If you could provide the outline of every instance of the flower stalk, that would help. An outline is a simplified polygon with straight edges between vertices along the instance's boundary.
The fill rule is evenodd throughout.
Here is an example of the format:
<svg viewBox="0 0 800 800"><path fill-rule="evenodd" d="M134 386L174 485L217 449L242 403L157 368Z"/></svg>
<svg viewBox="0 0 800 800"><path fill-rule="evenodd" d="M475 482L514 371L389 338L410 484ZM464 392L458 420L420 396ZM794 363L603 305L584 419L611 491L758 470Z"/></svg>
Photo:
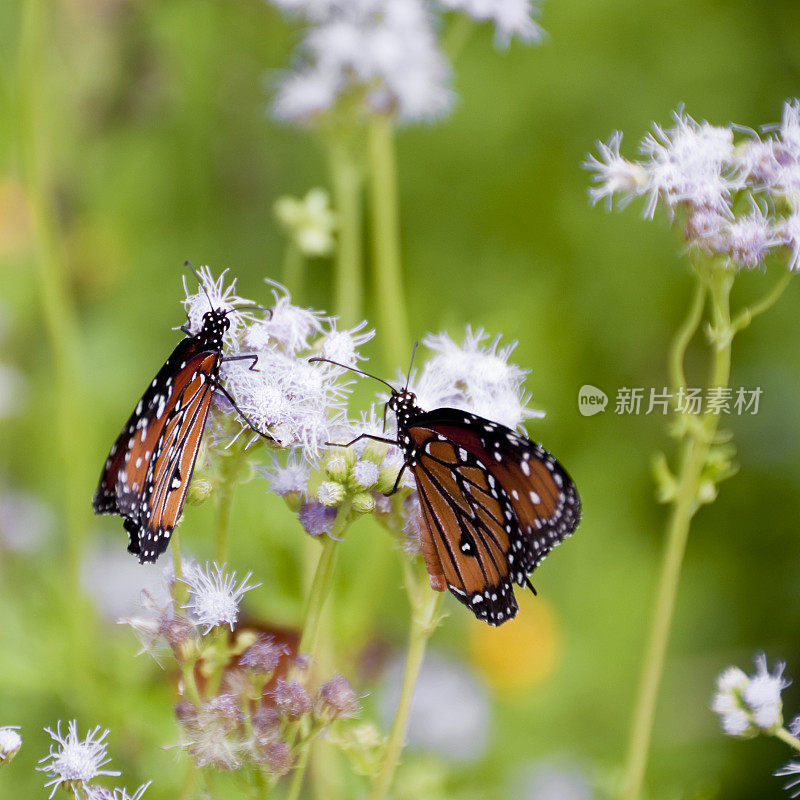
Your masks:
<svg viewBox="0 0 800 800"><path fill-rule="evenodd" d="M363 228L363 168L358 157L355 145L342 132L331 135L328 147L332 190L339 225L335 264L334 295L334 307L345 325L354 325L360 320L363 309L363 250L362 246Z"/></svg>
<svg viewBox="0 0 800 800"><path fill-rule="evenodd" d="M431 591L426 575L419 576L408 558L403 557L404 582L411 609L409 641L399 703L393 722L382 763L368 800L385 800L391 787L403 747L415 688L429 639L442 620L440 609L444 593Z"/></svg>
<svg viewBox="0 0 800 800"><path fill-rule="evenodd" d="M402 279L399 208L394 126L391 117L384 115L374 115L370 120L368 134L368 146L372 248L374 278L379 321L382 327L382 340L387 363L397 365L406 362L410 340L407 309Z"/></svg>
<svg viewBox="0 0 800 800"><path fill-rule="evenodd" d="M669 517L653 613L630 734L621 795L622 800L638 800L641 795L649 752L659 688L661 683L683 559L692 519L701 505L714 499L715 491L709 495L707 485L710 452L717 439L720 414L707 414L699 421L685 410L676 410L681 423L678 428L683 439L679 470L673 484L675 488L668 491L672 508ZM709 303L709 320L706 331L711 351L711 363L708 388L728 388L730 376L733 338L744 326L738 320L749 320L766 310L776 301L788 283L784 276L759 303L742 311L731 320L730 295L736 273L718 259L694 264L697 284L687 317L675 336L670 351L670 373L675 389L686 389L684 362L687 348L700 326L706 299Z"/></svg>

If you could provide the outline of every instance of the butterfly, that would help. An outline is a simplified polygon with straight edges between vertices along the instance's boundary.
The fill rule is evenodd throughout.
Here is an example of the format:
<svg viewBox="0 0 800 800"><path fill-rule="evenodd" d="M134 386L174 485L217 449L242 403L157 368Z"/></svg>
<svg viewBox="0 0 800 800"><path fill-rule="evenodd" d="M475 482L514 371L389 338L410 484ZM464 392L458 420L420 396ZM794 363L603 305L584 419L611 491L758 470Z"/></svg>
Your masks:
<svg viewBox="0 0 800 800"><path fill-rule="evenodd" d="M554 547L576 530L581 514L580 499L574 483L562 465L542 447L504 425L463 410L440 408L427 412L418 407L416 396L406 388L399 391L384 381L392 392L385 407L396 414L398 439L393 440L364 433L345 446L364 438L375 439L400 446L405 460L392 491L398 488L404 471L408 469L415 479L421 514L421 548L433 590L448 590L480 619L495 627L514 617L519 611L512 584L534 589L528 577Z"/></svg>
<svg viewBox="0 0 800 800"><path fill-rule="evenodd" d="M153 562L165 551L182 512L211 403L216 390L223 392L236 410L255 431L266 438L270 438L252 425L220 383L220 368L223 361L245 358L254 360L250 368L255 369L256 356L222 356L223 338L231 323L228 310L214 307L209 296L210 310L203 315L201 329L193 335L185 325L180 329L188 335L176 347L146 389L108 455L92 503L95 513L120 515L129 537L128 552L138 555L140 563Z"/></svg>

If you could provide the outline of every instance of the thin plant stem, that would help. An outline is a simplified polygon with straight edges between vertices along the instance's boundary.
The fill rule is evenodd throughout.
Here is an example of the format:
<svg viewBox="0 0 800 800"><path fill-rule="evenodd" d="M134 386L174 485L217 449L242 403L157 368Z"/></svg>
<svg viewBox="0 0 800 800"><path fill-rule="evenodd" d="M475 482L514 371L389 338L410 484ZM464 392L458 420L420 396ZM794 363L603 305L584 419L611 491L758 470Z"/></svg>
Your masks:
<svg viewBox="0 0 800 800"><path fill-rule="evenodd" d="M309 738L300 746L300 750L294 770L289 792L287 796L287 800L296 800L299 798L308 764L311 741Z"/></svg>
<svg viewBox="0 0 800 800"><path fill-rule="evenodd" d="M408 647L399 702L390 733L382 765L369 796L369 800L384 800L389 792L400 758L404 743L414 691L429 639L441 619L439 611L444 593L432 591L426 581L420 582L415 576L413 566L404 554L404 578L412 609Z"/></svg>
<svg viewBox="0 0 800 800"><path fill-rule="evenodd" d="M222 460L222 476L216 491L216 498L217 510L215 524L215 550L217 563L221 565L228 560L228 544L233 498L236 485L246 461L246 451L243 445L236 444L236 450Z"/></svg>
<svg viewBox="0 0 800 800"><path fill-rule="evenodd" d="M85 640L89 632L80 578L86 534L87 499L83 405L76 376L80 373L76 361L80 352L75 311L68 293L66 271L60 252L59 236L46 173L47 136L51 134L45 114L44 79L49 51L46 35L49 5L41 0L27 0L23 8L20 42L20 155L33 221L37 249L36 272L40 302L53 362L53 413L62 481L66 554L66 578L64 584L71 642L69 649L74 675L73 690L91 673L82 656L92 652Z"/></svg>
<svg viewBox="0 0 800 800"><path fill-rule="evenodd" d="M302 636L297 650L298 654L311 656L312 669L317 660L322 619L326 601L332 589L336 563L338 539L342 536L350 522L350 504L346 500L339 508L330 536L326 536L317 564L309 595ZM310 735L301 746L299 757L294 769L290 793L290 797L297 797L301 788L308 765L311 740ZM294 743L300 732L299 725L285 737L291 747Z"/></svg>
<svg viewBox="0 0 800 800"><path fill-rule="evenodd" d="M687 317L676 333L669 351L669 372L673 386L673 391L686 387L684 364L687 347L699 328L705 303L707 291L704 281L697 280L693 297Z"/></svg>
<svg viewBox="0 0 800 800"><path fill-rule="evenodd" d="M763 313L773 306L782 294L791 281L793 276L793 272L787 270L776 283L774 287L758 302L743 309L734 319L731 324L735 332L743 329L748 326L755 317Z"/></svg>
<svg viewBox="0 0 800 800"><path fill-rule="evenodd" d="M688 426L679 469L677 487L667 527L666 538L653 615L632 723L621 794L622 800L639 800L645 774L659 689L663 674L666 651L669 639L682 563L692 519L698 508L703 473L719 421L719 415L707 414L699 426ZM710 277L700 276L699 280L706 280L711 297L712 360L709 387L725 387L729 384L733 331L730 320L730 293L734 275L723 267L711 268ZM675 351L680 352L680 342L695 320L695 313L690 313L687 322L678 333ZM696 312L697 293L691 310Z"/></svg>
<svg viewBox="0 0 800 800"><path fill-rule="evenodd" d="M402 278L398 186L393 122L390 116L374 115L370 121L368 131L368 149L371 221L371 233L373 257L374 284L377 297L377 317L380 322L385 357L389 365L399 365L407 360L410 350L407 308Z"/></svg>
<svg viewBox="0 0 800 800"><path fill-rule="evenodd" d="M290 238L287 241L283 265L283 282L293 296L298 297L303 287L303 283L305 260L302 252L294 240Z"/></svg>
<svg viewBox="0 0 800 800"><path fill-rule="evenodd" d="M329 142L329 158L333 195L338 217L338 239L335 262L334 307L345 325L353 325L359 321L363 312L363 170L354 145L345 135L332 135Z"/></svg>
<svg viewBox="0 0 800 800"><path fill-rule="evenodd" d="M793 735L784 727L780 727L772 734L777 738L787 744L795 750L800 752L800 738Z"/></svg>
<svg viewBox="0 0 800 800"><path fill-rule="evenodd" d="M309 596L303 632L298 649L299 654L315 655L319 641L321 622L326 600L331 590L335 568L338 542L334 538L326 537L317 564Z"/></svg>

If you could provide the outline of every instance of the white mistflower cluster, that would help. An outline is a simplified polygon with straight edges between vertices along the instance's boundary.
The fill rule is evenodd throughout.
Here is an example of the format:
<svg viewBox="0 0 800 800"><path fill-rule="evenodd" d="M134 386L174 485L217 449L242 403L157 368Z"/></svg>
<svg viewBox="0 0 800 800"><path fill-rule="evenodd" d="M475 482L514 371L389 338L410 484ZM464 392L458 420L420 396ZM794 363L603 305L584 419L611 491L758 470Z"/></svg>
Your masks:
<svg viewBox="0 0 800 800"><path fill-rule="evenodd" d="M595 186L589 191L592 201L617 199L621 207L635 197L646 197L644 216L652 218L658 205L663 205L673 220L679 215L687 242L711 254L722 254L734 268L762 268L768 256L777 254L792 271L800 267L800 100L789 100L784 104L782 123L766 127L763 137L738 125L717 126L694 120L680 108L674 114L674 125L667 129L657 125L639 144L643 159L632 161L620 155L621 132L614 133L607 143L598 143L599 157L590 155L584 165L594 173Z"/></svg>
<svg viewBox="0 0 800 800"><path fill-rule="evenodd" d="M516 342L500 347L500 335L489 341L488 335L481 329L474 331L468 326L463 343L459 346L445 333L427 336L423 342L434 354L424 365L419 376L412 380L410 389L417 395L419 405L426 410L442 407L458 408L490 419L513 429L518 427L525 419L543 416L543 412L532 410L526 407L530 399L521 386L527 372L507 360L516 346Z"/></svg>
<svg viewBox="0 0 800 800"><path fill-rule="evenodd" d="M391 115L404 122L436 119L450 108L453 98L450 83L451 70L438 42L441 11L459 11L480 22L495 24L498 43L507 44L514 35L528 42L541 39L541 30L533 19L534 10L530 0L443 0L438 6L423 0L270 0L286 13L305 22L307 27L294 68L283 77L277 89L272 110L279 119L308 124L344 100L356 102L368 112Z"/></svg>
<svg viewBox="0 0 800 800"><path fill-rule="evenodd" d="M318 459L333 430L345 417L346 401L353 381L343 381L344 369L327 363L309 362L309 358L320 353L348 365L362 358L357 351L375 334L362 323L349 331L338 328L336 319L313 310L293 305L287 291L272 282L273 303L271 308L258 311L258 305L235 294L235 282L225 286L224 274L215 280L206 267L199 270L203 286L195 293L188 293L185 302L190 330L196 331L202 323L202 315L212 307L228 309L231 327L227 334L225 356L234 355L232 360L223 360L221 374L223 387L236 403L235 410L223 394L217 393L218 405L236 417L244 428L250 425L270 436L280 448L300 448L305 458L312 462Z"/></svg>
<svg viewBox="0 0 800 800"><path fill-rule="evenodd" d="M730 667L720 674L717 680L716 690L712 700L712 709L719 715L722 728L728 735L740 737L751 737L762 731L768 731L782 724L782 704L781 693L790 683L783 678L784 665L781 661L776 664L774 672L769 672L765 656L761 654L755 659L756 673L750 676L737 667Z"/></svg>

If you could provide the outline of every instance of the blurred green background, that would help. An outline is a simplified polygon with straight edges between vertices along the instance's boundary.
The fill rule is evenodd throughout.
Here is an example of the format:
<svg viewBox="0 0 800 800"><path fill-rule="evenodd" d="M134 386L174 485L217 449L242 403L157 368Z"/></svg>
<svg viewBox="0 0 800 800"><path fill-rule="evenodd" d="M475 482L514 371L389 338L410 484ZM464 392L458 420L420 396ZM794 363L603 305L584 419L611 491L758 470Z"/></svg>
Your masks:
<svg viewBox="0 0 800 800"><path fill-rule="evenodd" d="M455 602L430 648L473 669L489 695L488 746L478 757L454 765L447 757L410 749L401 770L398 796L466 798L534 797L528 777L550 764L584 774L598 795L622 763L666 511L655 504L649 465L654 450L672 447L661 416L578 415L577 390L589 382L613 397L620 386L663 387L666 343L688 304L691 283L680 246L663 219L643 223L636 207L611 215L588 204L584 155L616 128L626 131L623 150L630 156L653 120L667 125L678 102L695 118L754 127L779 120L783 100L798 94L800 9L795 2L548 0L540 19L550 37L542 46L495 49L490 30L477 27L455 66L456 107L442 122L404 129L398 138L405 280L413 336L446 329L459 341L466 322L520 341L513 360L530 371L527 387L547 416L528 425L529 433L563 459L579 486L585 511L579 531L535 576L540 599L525 603L520 619L498 631L485 630ZM243 295L268 300L262 277L280 278L285 241L270 212L275 198L327 184L326 161L314 135L274 123L267 114L268 87L287 64L299 33L260 0L60 0L44 4L44 40L34 62L34 87L18 69L24 2L7 0L0 5L0 294L5 324L0 359L25 377L18 412L0 421L0 492L30 492L50 508L53 519L42 540L19 549L0 544L0 724L22 724L24 747L12 765L0 771L0 797L42 797L44 777L32 768L48 747L42 727L70 717L111 728L110 752L127 785L153 779L149 799L174 798L184 773L174 749L174 677L141 656L132 635L83 599L86 649L78 677L69 668L63 509L64 485L76 486L88 560L124 551L126 539L118 520L91 517L89 502L102 461L125 415L179 337L182 262L232 268ZM736 741L723 736L709 707L714 678L728 663L748 667L756 650L787 661L789 676L800 676L800 539L797 535L800 436L797 322L800 287L792 285L776 308L736 340L732 385L764 388L760 413L726 420L739 448L740 473L723 485L718 502L699 513L690 539L656 724L648 785L652 798L765 798L786 796L773 773L791 755L775 740ZM380 693L371 677L358 678L364 646L402 653L408 615L394 543L366 518L353 527L341 549L339 599L328 618L340 667L366 696L364 718L373 718ZM45 184L57 218L55 247L67 270L69 296L77 309L78 349L72 355L81 406L80 450L67 466L59 459L53 422L56 382L36 271L37 244L22 178L26 146L22 115L33 87L40 98L39 138ZM301 620L303 535L289 512L254 480L236 495L231 563L264 583L247 597L253 614L291 627ZM211 507L187 508L183 546L200 558L212 556ZM330 263L313 262L297 302L332 311ZM771 277L754 274L737 281L738 299L756 296ZM366 349L378 374L394 375L375 340ZM788 717L800 709L800 692L793 686L784 695ZM372 399L372 387L358 387L355 410ZM358 637L364 615L371 615L370 641ZM11 529L14 509L6 503L0 525ZM499 641L513 663L500 663ZM700 374L702 347L691 355ZM365 313L375 325L372 294Z"/></svg>

